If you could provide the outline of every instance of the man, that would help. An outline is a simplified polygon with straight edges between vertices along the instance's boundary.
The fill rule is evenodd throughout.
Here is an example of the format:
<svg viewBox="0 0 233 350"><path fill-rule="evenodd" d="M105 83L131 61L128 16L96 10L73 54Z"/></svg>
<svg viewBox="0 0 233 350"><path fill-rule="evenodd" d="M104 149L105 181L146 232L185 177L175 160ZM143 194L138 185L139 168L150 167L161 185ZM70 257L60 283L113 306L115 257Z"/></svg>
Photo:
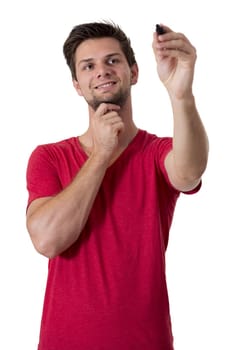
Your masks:
<svg viewBox="0 0 233 350"><path fill-rule="evenodd" d="M29 195L27 214L27 227L33 243L38 252L49 258L49 268L38 350L173 350L173 342L165 273L165 253L175 205L180 192L193 193L198 191L201 185L201 177L206 167L208 155L208 143L206 133L196 108L192 88L196 53L194 48L183 34L173 32L169 27L163 25L164 35L153 34L153 49L157 63L158 74L170 97L174 120L174 138L158 137L136 127L133 120L131 98L131 86L137 83L138 67L129 40L121 29L113 23L101 22L82 24L74 27L64 44L64 54L72 75L73 85L79 95L84 97L88 105L89 127L83 135L58 142L39 146L32 152L27 169L27 184Z"/></svg>

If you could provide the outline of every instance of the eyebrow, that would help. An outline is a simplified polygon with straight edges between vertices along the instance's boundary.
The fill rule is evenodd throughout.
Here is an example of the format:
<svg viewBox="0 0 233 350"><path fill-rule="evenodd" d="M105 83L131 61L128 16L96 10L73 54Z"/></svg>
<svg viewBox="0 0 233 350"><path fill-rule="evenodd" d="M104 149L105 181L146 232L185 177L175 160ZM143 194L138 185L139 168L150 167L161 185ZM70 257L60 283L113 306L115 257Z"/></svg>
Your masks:
<svg viewBox="0 0 233 350"><path fill-rule="evenodd" d="M83 59L79 61L78 66L81 64L86 63L92 62L94 59L95 58L85 58L87 59ZM123 55L117 52L116 53L112 53L108 54L103 58L106 59L107 59L113 56L121 56Z"/></svg>

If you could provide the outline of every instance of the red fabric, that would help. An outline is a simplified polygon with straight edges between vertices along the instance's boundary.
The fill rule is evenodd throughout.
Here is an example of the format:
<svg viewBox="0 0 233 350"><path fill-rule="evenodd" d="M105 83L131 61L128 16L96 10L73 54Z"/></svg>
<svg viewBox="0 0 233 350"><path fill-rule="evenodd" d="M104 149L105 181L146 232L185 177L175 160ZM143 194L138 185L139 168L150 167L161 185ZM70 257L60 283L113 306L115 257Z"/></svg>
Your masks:
<svg viewBox="0 0 233 350"><path fill-rule="evenodd" d="M128 147L107 171L86 225L78 241L62 254L49 261L48 278L41 324L39 350L173 350L173 343L165 271L165 252L174 209L179 193L170 185L164 166L164 158L172 146L172 138L159 138L144 131L140 130ZM29 203L36 198L54 195L69 184L87 158L75 137L61 142L37 147L30 157L27 172L27 182L29 194Z"/></svg>

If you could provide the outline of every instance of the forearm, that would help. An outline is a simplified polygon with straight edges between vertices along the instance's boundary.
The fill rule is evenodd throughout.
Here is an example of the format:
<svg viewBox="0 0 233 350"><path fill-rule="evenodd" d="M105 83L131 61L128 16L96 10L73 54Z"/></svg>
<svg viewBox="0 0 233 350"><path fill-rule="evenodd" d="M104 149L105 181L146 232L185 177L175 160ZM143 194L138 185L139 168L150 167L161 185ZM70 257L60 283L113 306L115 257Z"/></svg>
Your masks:
<svg viewBox="0 0 233 350"><path fill-rule="evenodd" d="M199 179L206 168L208 155L208 140L206 132L195 105L195 100L193 96L189 97L184 99L171 99L174 119L173 152L174 164L178 176L182 179Z"/></svg>
<svg viewBox="0 0 233 350"><path fill-rule="evenodd" d="M86 162L74 179L70 185L57 195L48 199L39 206L28 216L27 223L28 229L34 245L41 254L51 258L61 253L74 243L78 238L87 220L106 171L107 166L99 161L98 157L92 156Z"/></svg>

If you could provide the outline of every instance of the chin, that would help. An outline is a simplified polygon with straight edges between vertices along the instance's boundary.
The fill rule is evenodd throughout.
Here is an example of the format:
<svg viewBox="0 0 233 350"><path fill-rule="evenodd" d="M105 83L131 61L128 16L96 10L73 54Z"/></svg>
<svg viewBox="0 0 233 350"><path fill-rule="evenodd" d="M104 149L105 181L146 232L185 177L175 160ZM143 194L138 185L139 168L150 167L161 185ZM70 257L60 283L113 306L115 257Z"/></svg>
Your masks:
<svg viewBox="0 0 233 350"><path fill-rule="evenodd" d="M100 104L105 103L109 103L117 105L121 107L123 107L125 104L130 93L130 91L120 91L114 95L110 96L102 96L100 97L94 96L92 100L87 101L87 102L91 108L92 107L95 111L99 106Z"/></svg>

